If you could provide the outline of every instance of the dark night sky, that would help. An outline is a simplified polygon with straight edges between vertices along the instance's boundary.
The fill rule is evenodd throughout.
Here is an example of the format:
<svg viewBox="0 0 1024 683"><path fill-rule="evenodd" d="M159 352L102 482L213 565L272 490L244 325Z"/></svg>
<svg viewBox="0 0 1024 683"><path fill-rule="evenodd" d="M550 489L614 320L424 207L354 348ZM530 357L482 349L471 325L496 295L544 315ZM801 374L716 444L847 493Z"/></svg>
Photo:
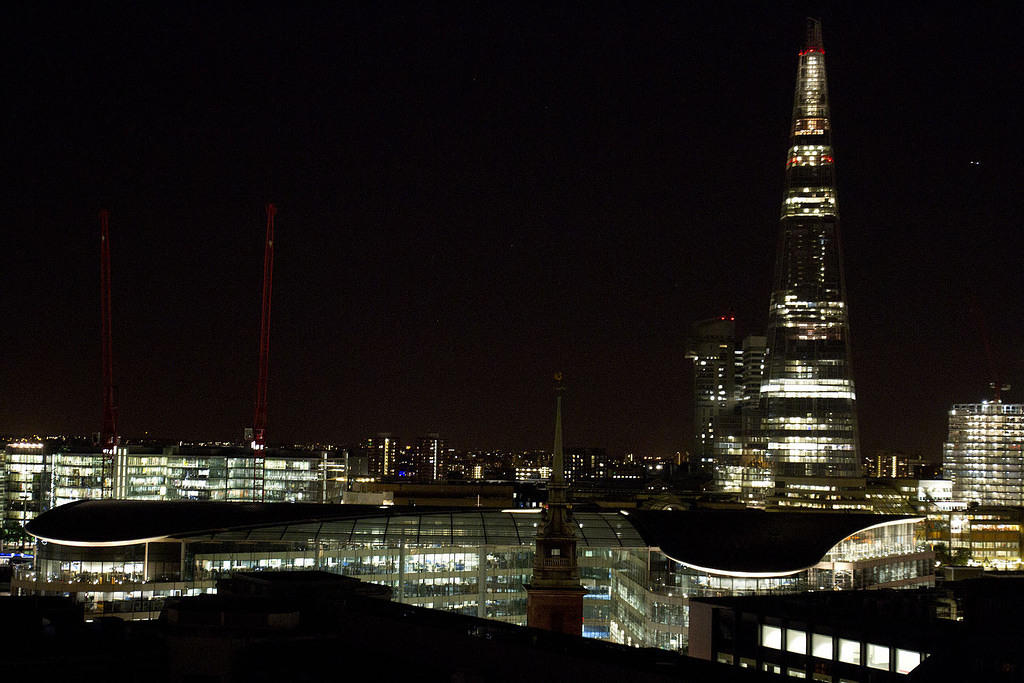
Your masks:
<svg viewBox="0 0 1024 683"><path fill-rule="evenodd" d="M270 441L355 440L384 429L406 438L438 430L458 447L546 447L551 439L551 373L560 368L567 375L566 442L662 454L688 445L692 373L682 351L690 322L732 309L743 333L758 332L766 320L796 63L807 6L774 2L756 6L573 5L542 9L495 2L468 11L375 3L315 10L149 8L148 4L15 13L3 26L5 257L0 273L0 432L93 432L100 426L98 207L111 209L115 366L124 435L235 439L253 414L265 201L278 202L268 433ZM847 3L819 12L824 20L863 448L896 447L938 458L950 403L984 399L992 373L984 339L1014 401L1024 399L1024 337L1021 264L1021 11L1017 3L936 13L926 5Z"/></svg>

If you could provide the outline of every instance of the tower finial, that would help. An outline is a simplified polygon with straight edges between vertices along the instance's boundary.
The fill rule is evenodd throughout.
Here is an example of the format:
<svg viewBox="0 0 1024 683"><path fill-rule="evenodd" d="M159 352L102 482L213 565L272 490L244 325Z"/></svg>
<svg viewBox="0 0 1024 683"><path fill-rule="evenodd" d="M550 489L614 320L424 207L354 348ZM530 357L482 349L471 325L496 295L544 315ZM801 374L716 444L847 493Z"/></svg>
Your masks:
<svg viewBox="0 0 1024 683"><path fill-rule="evenodd" d="M823 44L821 23L820 19L809 17L806 20L806 31L804 47L804 51L816 51L823 52Z"/></svg>

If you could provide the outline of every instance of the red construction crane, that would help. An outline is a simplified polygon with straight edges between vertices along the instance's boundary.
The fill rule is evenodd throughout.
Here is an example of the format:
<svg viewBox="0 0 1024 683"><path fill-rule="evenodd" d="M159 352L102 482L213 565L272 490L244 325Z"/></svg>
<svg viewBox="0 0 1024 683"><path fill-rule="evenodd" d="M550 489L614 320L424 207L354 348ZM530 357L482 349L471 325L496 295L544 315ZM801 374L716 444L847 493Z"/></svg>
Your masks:
<svg viewBox="0 0 1024 683"><path fill-rule="evenodd" d="M258 381L253 426L253 439L252 446L254 450L262 450L265 446L265 431L267 411L267 393L269 358L269 341L273 268L273 250L275 205L271 203L266 206L267 219L263 282Z"/></svg>
<svg viewBox="0 0 1024 683"><path fill-rule="evenodd" d="M100 444L104 452L112 454L119 443L117 428L117 407L112 372L111 276L109 241L109 211L104 209L99 212L101 231L101 342L103 385L103 414Z"/></svg>

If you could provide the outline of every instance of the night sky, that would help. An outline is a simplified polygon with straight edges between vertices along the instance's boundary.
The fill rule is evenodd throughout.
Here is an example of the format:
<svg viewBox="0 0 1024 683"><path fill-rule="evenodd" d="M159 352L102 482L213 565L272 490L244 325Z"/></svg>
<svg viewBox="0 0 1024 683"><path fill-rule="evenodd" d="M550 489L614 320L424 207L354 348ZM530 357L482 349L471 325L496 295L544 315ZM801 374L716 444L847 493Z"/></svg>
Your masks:
<svg viewBox="0 0 1024 683"><path fill-rule="evenodd" d="M522 8L516 3L483 3L470 10L377 3L303 10L130 5L18 11L3 21L4 255L0 276L0 433L98 432L101 414L98 208L111 210L115 373L123 435L232 440L253 420L266 201L278 204L268 419L268 441L355 441L380 430L408 439L436 430L459 448L549 448L552 432L552 372L566 375L565 442L658 455L688 447L692 420L692 371L683 350L692 321L734 311L741 334L761 332L766 324L797 56L808 11L824 20L862 447L903 449L939 459L950 404L986 399L993 374L1015 385L1007 400L1024 401L1024 307L1022 303L1021 12L1019 3L935 13L927 5L850 3L822 10L773 1L762 5L642 6L633 3Z"/></svg>

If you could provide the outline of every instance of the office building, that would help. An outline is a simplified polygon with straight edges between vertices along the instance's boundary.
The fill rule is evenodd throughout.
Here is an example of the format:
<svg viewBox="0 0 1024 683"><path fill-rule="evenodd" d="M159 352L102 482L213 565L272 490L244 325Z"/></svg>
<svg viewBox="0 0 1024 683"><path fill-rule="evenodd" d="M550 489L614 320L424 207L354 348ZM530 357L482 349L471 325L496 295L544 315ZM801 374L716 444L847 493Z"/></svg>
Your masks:
<svg viewBox="0 0 1024 683"><path fill-rule="evenodd" d="M349 457L346 450L313 451L271 448L259 452L259 459L251 449L232 447L182 446L153 447L117 445L108 453L75 449L67 450L48 442L19 441L7 444L0 456L0 513L4 528L19 528L45 510L82 499L177 500L207 500L241 502L341 502L343 491L354 481L366 481L365 461Z"/></svg>
<svg viewBox="0 0 1024 683"><path fill-rule="evenodd" d="M949 411L949 434L944 449L943 466L944 476L953 481L953 496L955 500L984 505L1024 506L1024 404L1011 404L995 401L972 404L957 404Z"/></svg>
<svg viewBox="0 0 1024 683"><path fill-rule="evenodd" d="M854 384L850 361L850 339L839 224L825 59L820 22L809 18L804 46L799 55L792 128L786 166L786 189L782 206L773 289L770 300L765 380L761 388L767 459L777 477L857 477L860 466Z"/></svg>
<svg viewBox="0 0 1024 683"><path fill-rule="evenodd" d="M771 487L770 473L765 460L765 438L762 429L762 413L760 407L760 391L764 375L766 348L766 337L753 335L745 337L740 345L735 342L735 322L733 316L722 316L693 324L687 356L694 364L694 434L691 458L697 469L712 476L715 490L735 495L749 505L763 505Z"/></svg>
<svg viewBox="0 0 1024 683"><path fill-rule="evenodd" d="M715 465L715 442L727 436L720 427L720 420L732 412L736 397L735 373L736 369L735 346L735 322L733 316L721 316L693 324L687 357L694 363L694 439L689 461L701 471L712 473Z"/></svg>
<svg viewBox="0 0 1024 683"><path fill-rule="evenodd" d="M3 514L2 519L5 525L10 524L22 526L47 508L51 483L51 473L54 454L52 448L44 442L28 441L18 441L7 444L0 455L0 500L3 505Z"/></svg>
<svg viewBox="0 0 1024 683"><path fill-rule="evenodd" d="M23 531L24 524L50 507L51 475L54 450L50 444L39 441L16 441L7 444L0 452L0 552L7 550L18 551L25 550L31 541Z"/></svg>
<svg viewBox="0 0 1024 683"><path fill-rule="evenodd" d="M1020 618L1024 581L1019 575L946 581L941 588L910 591L881 590L773 596L711 597L696 599L691 606L690 655L742 669L813 681L878 683L904 681L1018 681L1024 666L1024 656L1019 645L1022 634Z"/></svg>
<svg viewBox="0 0 1024 683"><path fill-rule="evenodd" d="M740 449L731 451L735 454L729 461L731 469L724 469L725 475L717 478L724 483L719 486L720 490L737 492L742 503L752 506L763 506L770 493L773 484L772 475L766 456L767 440L763 427L763 413L760 397L760 389L763 384L767 351L767 337L750 335L744 338L738 352L737 375L737 399L739 423L738 441ZM738 467L735 455L739 457Z"/></svg>
<svg viewBox="0 0 1024 683"><path fill-rule="evenodd" d="M397 507L266 503L241 505L219 502L82 501L45 512L29 523L27 530L41 540L34 568L16 567L12 581L13 594L72 594L83 604L89 617L114 616L130 619L155 618L167 596L212 593L219 578L239 570L322 570L389 586L398 602L521 624L527 622L527 585L532 581L540 510ZM827 512L769 512L747 509L678 511L577 509L573 511L577 566L583 587L583 635L631 645L683 650L687 642L690 597L933 585L935 556L922 544L922 517Z"/></svg>

